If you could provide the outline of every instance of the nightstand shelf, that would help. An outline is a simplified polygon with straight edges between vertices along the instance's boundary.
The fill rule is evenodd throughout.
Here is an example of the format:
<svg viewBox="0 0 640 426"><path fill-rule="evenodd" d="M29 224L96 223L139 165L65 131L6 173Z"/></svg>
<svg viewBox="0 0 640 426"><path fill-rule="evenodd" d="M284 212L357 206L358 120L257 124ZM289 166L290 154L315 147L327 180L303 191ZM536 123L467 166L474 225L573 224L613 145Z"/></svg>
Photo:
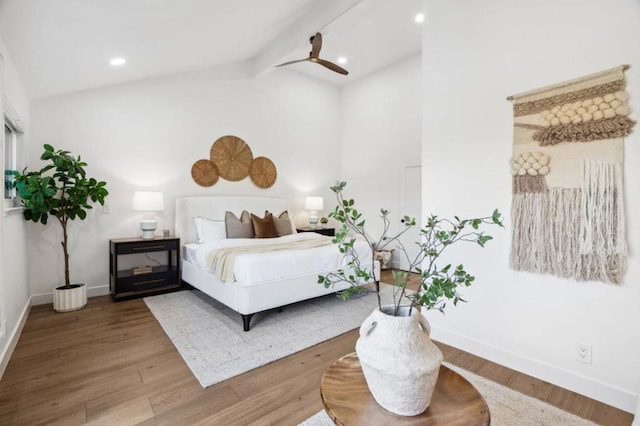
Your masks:
<svg viewBox="0 0 640 426"><path fill-rule="evenodd" d="M180 289L180 267L178 255L180 246L180 238L159 238L152 240L144 240L140 238L116 239L110 240L110 292L115 299L123 299L161 293ZM152 252L167 252L167 264L153 266L150 272L135 274L132 268L121 268L120 257L129 255L154 253Z"/></svg>
<svg viewBox="0 0 640 426"><path fill-rule="evenodd" d="M302 228L296 228L296 229L298 233L305 232L314 232L327 236L335 236L335 228L317 228L313 229L306 227Z"/></svg>

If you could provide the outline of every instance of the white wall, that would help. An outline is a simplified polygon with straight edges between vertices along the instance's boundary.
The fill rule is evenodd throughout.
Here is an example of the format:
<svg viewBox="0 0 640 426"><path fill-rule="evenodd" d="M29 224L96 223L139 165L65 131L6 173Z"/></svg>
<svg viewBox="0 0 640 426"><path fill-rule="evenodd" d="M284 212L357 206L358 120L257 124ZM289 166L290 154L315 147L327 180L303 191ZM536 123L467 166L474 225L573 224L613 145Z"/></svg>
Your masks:
<svg viewBox="0 0 640 426"><path fill-rule="evenodd" d="M612 285L596 282L574 282L545 275L510 271L509 266L511 179L507 165L512 150L512 110L505 98L509 95L624 64L632 65L626 73L633 117L638 120L640 108L640 3L633 0L600 1L586 0L515 2L508 0L447 2L427 0L425 4L426 19L423 37L423 182L439 182L434 186L425 185L423 191L423 211L438 209L441 213L468 216L488 214L497 207L506 215L506 230L494 232L496 239L483 250L469 248L455 252L477 278L475 284L464 292L470 302L447 311L445 316L435 312L429 314L436 339L631 412L634 408L640 377L640 205L640 168L640 127L625 140L625 189L628 237L630 250L629 265L623 284ZM593 361L591 365L579 363L575 355L577 342L593 345Z"/></svg>
<svg viewBox="0 0 640 426"><path fill-rule="evenodd" d="M165 212L157 216L159 227L173 229L175 196L232 194L288 197L299 214L298 223L304 225L306 213L300 211L306 194L329 196L328 188L339 174L339 148L340 96L337 88L283 69L272 72L258 79L251 78L249 64L236 64L227 68L178 75L37 100L32 105L33 131L30 167L40 167L39 156L43 142L81 155L88 164L88 173L107 182L111 214L104 214L99 205L86 222L71 223L71 281L87 283L91 295L108 292L108 239L139 235L140 214L132 210L133 191L141 189L158 190L165 192ZM199 159L208 158L211 145L219 137L232 134L244 138L256 156L266 156L274 162L278 170L278 179L272 188L260 189L248 178L240 182L220 181L210 188L200 187L191 179L191 165ZM38 267L29 279L35 303L50 302L51 289L62 281L63 273L59 226L51 224L44 228L39 224L29 224L30 228L45 232L31 236L30 261Z"/></svg>
<svg viewBox="0 0 640 426"><path fill-rule="evenodd" d="M355 199L358 208L367 220L366 228L376 239L382 231L382 222L379 218L380 208L390 209L393 229L399 229L401 214L401 180L405 167L421 165L421 55L417 54L344 87L342 94L341 155L343 159L340 179L348 182L344 196ZM335 197L328 206L336 206Z"/></svg>
<svg viewBox="0 0 640 426"><path fill-rule="evenodd" d="M2 301L3 319L6 319L5 332L0 338L0 376L12 350L11 345L17 341L17 334L28 310L30 305L27 262L27 238L25 224L20 210L9 213L3 213L0 217L1 244L0 273L0 297ZM4 59L4 84L0 84L0 92L4 94L23 123L25 131L23 142L28 143L29 135L29 100L26 92L4 43L0 40L0 53ZM4 148L0 153L1 159Z"/></svg>

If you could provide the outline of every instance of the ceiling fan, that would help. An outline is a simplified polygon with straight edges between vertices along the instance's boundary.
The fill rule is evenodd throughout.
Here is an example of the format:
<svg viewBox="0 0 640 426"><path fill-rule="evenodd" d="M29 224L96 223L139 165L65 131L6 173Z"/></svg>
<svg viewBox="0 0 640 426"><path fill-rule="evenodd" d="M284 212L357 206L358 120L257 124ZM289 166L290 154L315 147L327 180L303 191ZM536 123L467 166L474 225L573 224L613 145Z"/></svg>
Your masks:
<svg viewBox="0 0 640 426"><path fill-rule="evenodd" d="M276 67L279 67L301 62L309 61L315 63L317 63L333 71L344 75L348 75L348 71L341 67L329 61L319 58L319 54L322 46L322 37L321 33L317 32L316 34L310 37L310 42L312 45L312 49L310 53L308 58L297 60L292 61L276 65Z"/></svg>

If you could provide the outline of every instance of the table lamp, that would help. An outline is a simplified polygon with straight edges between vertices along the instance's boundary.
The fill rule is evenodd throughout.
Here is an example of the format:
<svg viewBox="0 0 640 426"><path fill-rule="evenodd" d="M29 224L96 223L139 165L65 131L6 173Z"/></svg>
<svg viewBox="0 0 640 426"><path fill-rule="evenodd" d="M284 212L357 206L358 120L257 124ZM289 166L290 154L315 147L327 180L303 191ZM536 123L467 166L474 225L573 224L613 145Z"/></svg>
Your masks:
<svg viewBox="0 0 640 426"><path fill-rule="evenodd" d="M150 240L154 239L154 233L157 228L157 223L152 212L163 211L164 209L164 198L162 192L141 191L137 191L134 193L133 206L134 211L143 211L143 219L140 224L140 228L142 231L142 239L146 240Z"/></svg>
<svg viewBox="0 0 640 426"><path fill-rule="evenodd" d="M307 196L305 202L305 209L310 210L309 223L309 229L316 229L318 220L318 211L323 210L323 198L315 196Z"/></svg>

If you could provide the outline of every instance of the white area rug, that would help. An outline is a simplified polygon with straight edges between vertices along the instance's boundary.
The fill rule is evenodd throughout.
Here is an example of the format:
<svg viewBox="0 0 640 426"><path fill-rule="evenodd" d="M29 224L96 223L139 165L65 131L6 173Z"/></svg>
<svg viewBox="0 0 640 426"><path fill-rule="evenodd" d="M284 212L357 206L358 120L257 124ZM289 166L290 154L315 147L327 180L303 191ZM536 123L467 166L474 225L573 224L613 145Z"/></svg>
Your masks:
<svg viewBox="0 0 640 426"><path fill-rule="evenodd" d="M274 310L255 314L251 322L251 331L244 332L240 315L198 291L182 291L144 298L145 302L202 386L206 387L279 359L359 327L363 321L377 305L375 294L371 293L343 301L333 294L287 306L281 314ZM383 302L391 299L392 286L382 285Z"/></svg>
<svg viewBox="0 0 640 426"><path fill-rule="evenodd" d="M513 390L445 362L446 366L459 373L475 386L485 399L489 407L492 426L552 426L569 425L573 426L592 425L596 424L546 403ZM334 424L324 410L301 423L300 426L333 426Z"/></svg>

